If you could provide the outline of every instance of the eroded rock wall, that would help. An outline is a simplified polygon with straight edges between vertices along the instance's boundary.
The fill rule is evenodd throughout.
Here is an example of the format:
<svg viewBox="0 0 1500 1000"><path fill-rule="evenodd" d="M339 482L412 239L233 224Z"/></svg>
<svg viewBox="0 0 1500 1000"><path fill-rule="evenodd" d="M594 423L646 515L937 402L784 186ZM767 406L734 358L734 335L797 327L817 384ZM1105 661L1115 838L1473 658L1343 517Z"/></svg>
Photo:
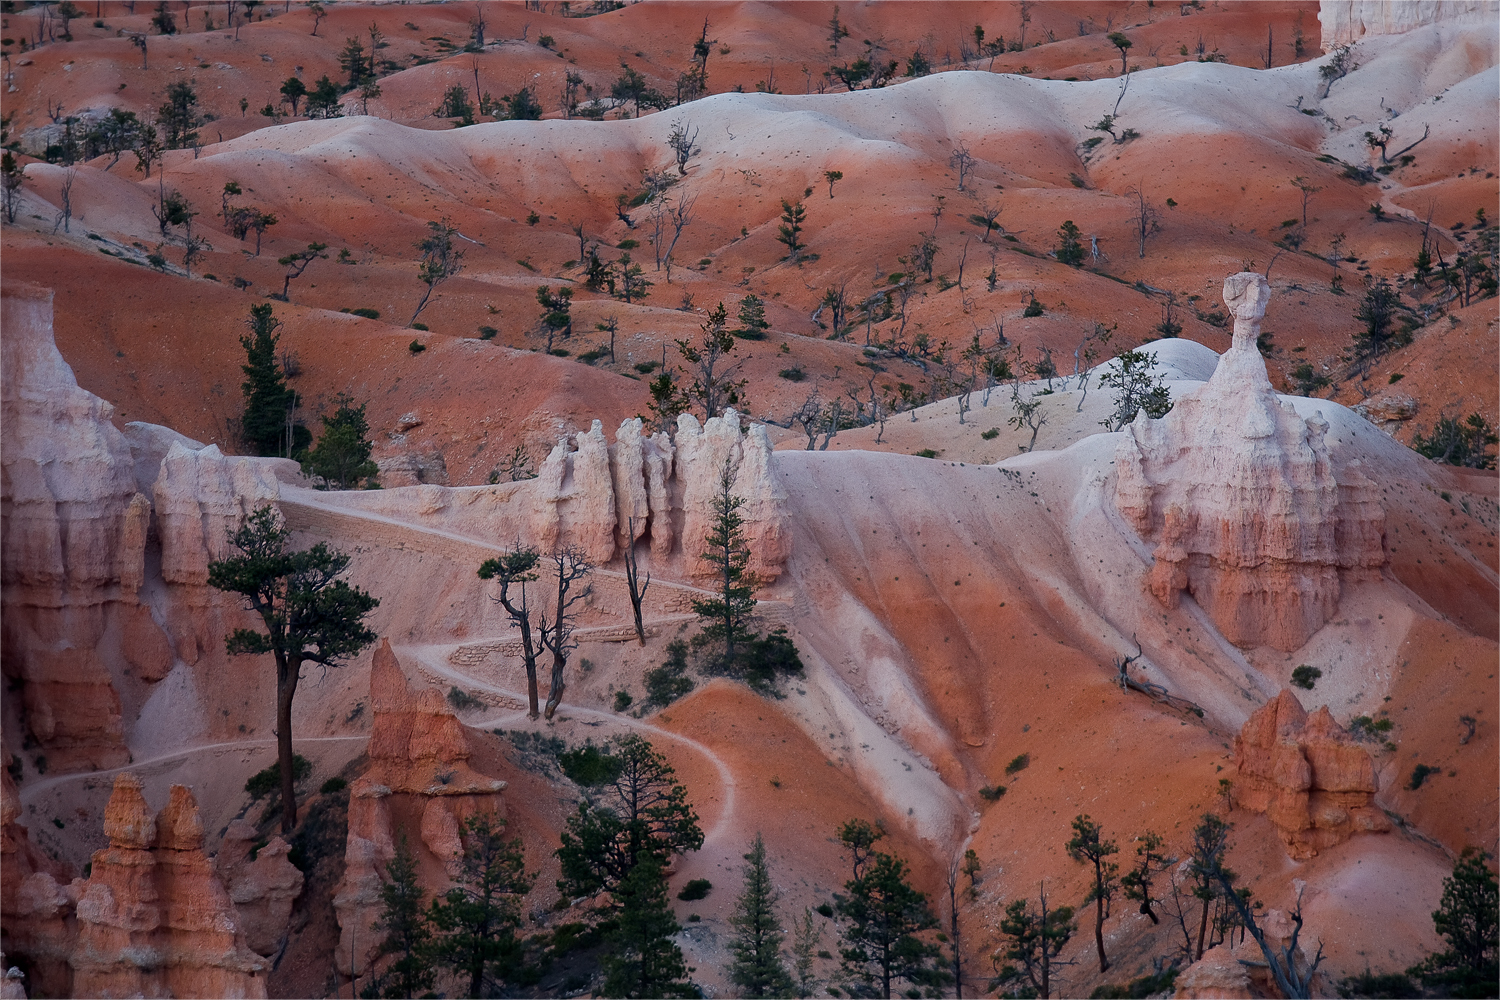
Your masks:
<svg viewBox="0 0 1500 1000"><path fill-rule="evenodd" d="M1322 50L1326 52L1339 45L1353 43L1367 36L1400 34L1424 25L1441 23L1464 24L1494 24L1500 17L1500 3L1495 0L1322 0L1318 15L1321 26Z"/></svg>
<svg viewBox="0 0 1500 1000"><path fill-rule="evenodd" d="M1309 715L1290 691L1284 689L1277 697L1253 713L1233 742L1237 775L1232 788L1235 804L1252 812L1264 812L1275 826L1292 857L1305 860L1361 831L1385 832L1390 823L1373 801L1378 785L1371 756L1332 717L1325 705Z"/></svg>
<svg viewBox="0 0 1500 1000"><path fill-rule="evenodd" d="M7 285L0 299L0 374L0 420L5 428L0 460L0 576L3 584L3 669L7 678L20 684L26 724L52 769L115 767L127 762L121 706L109 669L122 629L139 640L130 646L132 662L147 674L162 675L170 662L170 650L136 596L142 581L151 503L137 489L130 450L122 434L111 423L112 405L80 388L52 339L52 291Z"/></svg>
<svg viewBox="0 0 1500 1000"><path fill-rule="evenodd" d="M1205 386L1179 401L1163 419L1153 421L1140 412L1116 450L1116 507L1142 538L1157 542L1147 584L1163 606L1174 607L1185 590L1204 608L1227 639L1243 648L1264 645L1287 651L1299 648L1337 611L1343 577L1374 575L1385 562L1384 515L1377 486L1352 461L1336 476L1325 442L1328 425L1319 413L1305 420L1275 394L1255 342L1270 290L1262 276L1245 272L1226 279L1224 298L1235 318L1234 342Z"/></svg>

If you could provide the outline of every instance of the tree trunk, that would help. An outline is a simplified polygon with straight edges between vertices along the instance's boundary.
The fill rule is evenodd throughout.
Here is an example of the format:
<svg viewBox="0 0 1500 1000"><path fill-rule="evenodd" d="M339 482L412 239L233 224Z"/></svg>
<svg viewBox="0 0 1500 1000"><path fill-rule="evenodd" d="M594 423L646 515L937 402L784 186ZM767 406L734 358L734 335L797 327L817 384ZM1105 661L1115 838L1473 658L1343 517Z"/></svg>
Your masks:
<svg viewBox="0 0 1500 1000"><path fill-rule="evenodd" d="M567 606L565 602L566 588L566 579L559 560L558 571L558 587L556 616L553 627L553 640L551 646L553 657L550 688L545 710L546 719L551 720L559 704L564 690L563 675L566 664L565 642L567 638L565 614Z"/></svg>
<svg viewBox="0 0 1500 1000"><path fill-rule="evenodd" d="M289 840L295 828L297 807L295 795L291 711L300 672L301 659L293 656L284 668L278 663L277 722L278 756L281 779L282 813L281 831Z"/></svg>
<svg viewBox="0 0 1500 1000"><path fill-rule="evenodd" d="M1198 941L1196 951L1196 959L1202 959L1204 952L1204 947L1208 916L1209 910L1212 900L1206 897L1203 901L1203 906L1198 935Z"/></svg>
<svg viewBox="0 0 1500 1000"><path fill-rule="evenodd" d="M1109 969L1109 963L1106 956L1102 929L1104 920L1103 908L1104 904L1103 897L1096 898L1096 925L1095 929L1096 945L1099 961L1099 970L1102 975Z"/></svg>

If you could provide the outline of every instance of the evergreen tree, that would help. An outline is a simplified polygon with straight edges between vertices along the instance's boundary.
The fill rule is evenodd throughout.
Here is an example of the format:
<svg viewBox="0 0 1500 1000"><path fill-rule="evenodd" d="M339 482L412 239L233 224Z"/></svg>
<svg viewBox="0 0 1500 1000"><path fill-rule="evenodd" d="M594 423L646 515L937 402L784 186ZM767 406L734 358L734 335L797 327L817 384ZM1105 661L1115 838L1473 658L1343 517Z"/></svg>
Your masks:
<svg viewBox="0 0 1500 1000"><path fill-rule="evenodd" d="M310 118L328 119L342 117L341 92L338 86L325 74L316 84L314 88L307 96L307 113Z"/></svg>
<svg viewBox="0 0 1500 1000"><path fill-rule="evenodd" d="M777 240L787 246L790 259L795 262L800 259L801 251L806 248L800 237L805 220L805 208L801 202L793 204L784 199L781 203L783 210L782 221L778 228Z"/></svg>
<svg viewBox="0 0 1500 1000"><path fill-rule="evenodd" d="M738 317L740 324L735 335L752 340L764 339L764 331L769 329L770 325L765 318L764 304L758 296L750 293L741 300Z"/></svg>
<svg viewBox="0 0 1500 1000"><path fill-rule="evenodd" d="M386 998L409 998L423 995L434 986L435 975L428 959L431 931L422 911L422 891L418 878L417 866L412 856L404 829L397 842L394 856L386 868L386 881L379 891L384 910L374 929L387 932L379 947L381 954L396 954L397 958L384 975L380 995Z"/></svg>
<svg viewBox="0 0 1500 1000"><path fill-rule="evenodd" d="M572 320L570 311L573 297L573 288L566 286L559 288L556 296L552 292L551 286L544 286L537 287L536 299L543 311L541 319L544 328L548 331L546 348L550 353L554 335L560 334L565 339L572 335Z"/></svg>
<svg viewBox="0 0 1500 1000"><path fill-rule="evenodd" d="M367 78L372 77L373 51L370 59L366 60L363 44L357 37L348 37L339 57L341 67L348 75L347 90L357 89Z"/></svg>
<svg viewBox="0 0 1500 1000"><path fill-rule="evenodd" d="M642 737L632 734L616 738L599 789L591 789L574 815L568 818L557 854L561 864L559 887L568 897L589 896L616 890L643 856L653 856L662 868L672 854L701 848L704 836L672 767Z"/></svg>
<svg viewBox="0 0 1500 1000"><path fill-rule="evenodd" d="M681 929L668 904L662 860L650 850L643 850L628 874L614 891L620 909L616 928L608 937L610 952L604 960L606 979L600 995L611 998L698 997L701 992L686 978L687 970L681 950L670 938Z"/></svg>
<svg viewBox="0 0 1500 1000"><path fill-rule="evenodd" d="M836 910L844 924L841 970L888 1000L897 981L904 980L914 988L935 987L946 981L949 975L936 964L942 958L939 947L917 936L939 925L923 893L909 886L909 868L904 860L872 849L878 833L863 838L859 835L871 829L867 825L845 824L840 835L855 854L855 878L845 883L846 896L836 897Z"/></svg>
<svg viewBox="0 0 1500 1000"><path fill-rule="evenodd" d="M290 838L296 826L295 773L292 734L292 707L303 663L308 661L329 667L360 652L378 638L363 622L380 601L338 578L348 566L350 557L319 542L307 551L285 552L289 534L275 506L266 503L251 513L230 541L241 554L208 564L208 584L217 589L245 595L249 609L260 615L266 634L239 627L225 639L228 655L273 653L276 670L276 729L282 786L282 833Z"/></svg>
<svg viewBox="0 0 1500 1000"><path fill-rule="evenodd" d="M793 953L796 978L795 995L800 998L807 998L815 995L820 982L814 973L814 962L822 934L822 928L815 924L812 910L805 907L803 917L794 923Z"/></svg>
<svg viewBox="0 0 1500 1000"><path fill-rule="evenodd" d="M1149 831L1137 837L1136 861L1133 867L1120 879L1126 898L1140 902L1140 912L1150 918L1153 924L1159 924L1159 919L1152 909L1151 886L1156 875L1164 873L1175 860L1166 856L1162 851L1165 842L1159 834Z"/></svg>
<svg viewBox="0 0 1500 1000"><path fill-rule="evenodd" d="M1084 261L1085 251L1081 244L1081 232L1072 220L1066 220L1058 231L1059 245L1055 253L1056 258L1059 262L1072 266L1078 266Z"/></svg>
<svg viewBox="0 0 1500 1000"><path fill-rule="evenodd" d="M1094 870L1094 884L1084 904L1091 900L1096 902L1096 924L1095 929L1096 945L1101 974L1108 970L1109 964L1105 951L1102 929L1107 905L1119 888L1118 865L1107 858L1119 852L1116 842L1102 839L1102 828L1086 815L1078 815L1072 823L1075 836L1067 842L1066 849L1072 860L1091 865Z"/></svg>
<svg viewBox="0 0 1500 1000"><path fill-rule="evenodd" d="M1410 329L1394 330L1393 326L1398 314L1406 311L1406 307L1401 303L1399 291L1393 288L1386 279L1380 278L1369 287L1363 300L1355 315L1364 328L1353 337L1356 350L1362 357L1374 357L1411 342L1412 337Z"/></svg>
<svg viewBox="0 0 1500 1000"><path fill-rule="evenodd" d="M481 814L470 817L463 827L464 849L455 886L430 906L429 919L437 932L432 951L435 963L469 980L466 996L479 997L486 980L514 983L524 975L525 967L525 943L515 935L521 919L520 903L531 889L533 878L524 872L524 855L520 838L507 841L503 838L504 820Z"/></svg>
<svg viewBox="0 0 1500 1000"><path fill-rule="evenodd" d="M510 120L541 120L544 110L541 105L537 102L529 88L523 86L516 94L504 96L501 100L507 105L507 111L506 118Z"/></svg>
<svg viewBox="0 0 1500 1000"><path fill-rule="evenodd" d="M187 148L197 145L198 137L196 129L200 122L197 110L198 98L190 83L179 81L169 85L166 92L167 100L159 109L159 121L167 150Z"/></svg>
<svg viewBox="0 0 1500 1000"><path fill-rule="evenodd" d="M246 379L242 384L245 406L241 422L242 437L255 455L268 456L288 455L294 442L288 440L289 416L297 404L297 394L287 386L283 372L277 360L278 330L282 323L273 316L272 307L269 303L251 306L250 334L241 336L240 341L247 354L247 363L241 366ZM299 425L297 429L305 436L308 432Z"/></svg>
<svg viewBox="0 0 1500 1000"><path fill-rule="evenodd" d="M737 668L740 652L755 636L748 623L755 612L754 590L759 581L746 569L750 554L742 536L743 519L738 511L745 501L732 493L732 472L727 460L720 477L720 488L711 501L713 517L702 558L714 567L716 582L716 597L692 601L693 611L707 621L694 643L700 646L715 644L716 669L728 673Z"/></svg>
<svg viewBox="0 0 1500 1000"><path fill-rule="evenodd" d="M1437 933L1447 940L1450 947L1408 970L1408 975L1421 977L1428 988L1441 990L1437 995L1460 997L1493 997L1500 978L1500 889L1496 875L1486 863L1488 855L1470 848L1465 850L1449 878L1444 879L1440 907L1432 915Z"/></svg>
<svg viewBox="0 0 1500 1000"><path fill-rule="evenodd" d="M1048 908L1044 885L1040 894L1040 909L1033 910L1026 899L1016 899L1009 905L999 927L1010 942L996 953L995 958L999 974L991 987L1028 987L1044 1000L1051 997L1052 971L1056 966L1067 964L1059 961L1057 955L1075 930L1072 907Z"/></svg>
<svg viewBox="0 0 1500 1000"><path fill-rule="evenodd" d="M297 115L298 101L308 93L308 87L298 78L294 76L288 78L279 88L285 102L291 103L293 117Z"/></svg>
<svg viewBox="0 0 1500 1000"><path fill-rule="evenodd" d="M742 989L742 996L753 998L791 996L793 984L785 966L781 952L783 933L775 912L779 896L772 884L762 837L758 831L751 852L745 855L744 886L730 922L738 934L730 946L735 956L730 969L730 980Z"/></svg>
<svg viewBox="0 0 1500 1000"><path fill-rule="evenodd" d="M337 408L332 416L322 417L324 430L315 448L308 452L301 465L304 475L320 477L328 488L349 489L364 481L369 485L375 484L378 467L370 458L374 446L367 438L369 428L365 417L366 403L354 408L350 396L342 394L335 397Z"/></svg>

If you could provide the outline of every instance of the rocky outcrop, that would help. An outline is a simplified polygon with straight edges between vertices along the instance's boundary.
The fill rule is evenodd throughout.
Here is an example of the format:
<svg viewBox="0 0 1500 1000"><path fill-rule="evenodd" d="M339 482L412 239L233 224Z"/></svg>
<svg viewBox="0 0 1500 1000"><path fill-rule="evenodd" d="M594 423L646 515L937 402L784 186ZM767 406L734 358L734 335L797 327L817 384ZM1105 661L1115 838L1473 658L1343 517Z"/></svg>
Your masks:
<svg viewBox="0 0 1500 1000"><path fill-rule="evenodd" d="M1250 811L1265 813L1276 827L1292 858L1307 859L1361 831L1384 832L1390 828L1389 822L1373 801L1378 785L1372 761L1366 750L1335 722L1325 705L1309 716L1289 689L1283 689L1279 696L1253 713L1233 742L1238 774L1232 787L1235 804Z"/></svg>
<svg viewBox="0 0 1500 1000"><path fill-rule="evenodd" d="M29 987L40 996L69 996L70 976L67 961L75 932L72 916L77 891L70 892L67 868L51 859L31 842L28 829L19 823L22 805L8 770L0 769L0 950L12 958L22 958L30 970Z"/></svg>
<svg viewBox="0 0 1500 1000"><path fill-rule="evenodd" d="M732 409L701 424L688 413L678 417L675 442L663 431L646 437L640 418L625 420L608 446L599 420L588 430L560 440L518 499L530 507L524 536L541 550L550 553L569 545L579 546L590 561L601 565L622 550L633 522L635 540L649 535L652 558L659 565L680 552L684 572L692 576L712 575L713 570L699 556L713 516L712 504L727 468L733 494L742 498L743 531L751 553L750 569L766 584L778 578L790 550L785 491L774 476L772 446L761 424L742 428L739 415Z"/></svg>
<svg viewBox="0 0 1500 1000"><path fill-rule="evenodd" d="M0 578L3 582L3 666L5 677L20 685L27 725L53 770L114 767L126 763L120 701L111 679L111 665L123 668L115 630L124 627L141 641L129 651L146 673L160 677L170 663L170 652L135 594L144 580L144 554L150 518L150 502L138 492L129 445L111 422L112 406L80 388L52 340L52 291L28 286L6 286L0 300L0 374L0 423L5 431L0 463Z"/></svg>
<svg viewBox="0 0 1500 1000"><path fill-rule="evenodd" d="M1251 980L1245 966L1241 964L1230 945L1226 942L1206 951L1200 959L1181 972L1175 981L1175 1000L1246 1000L1257 995L1251 989Z"/></svg>
<svg viewBox="0 0 1500 1000"><path fill-rule="evenodd" d="M1318 15L1321 26L1322 49L1326 53L1338 45L1353 43L1367 36L1400 34L1430 23L1493 25L1500 16L1500 3L1495 0L1341 0L1322 0Z"/></svg>
<svg viewBox="0 0 1500 1000"><path fill-rule="evenodd" d="M162 460L153 491L162 552L161 569L165 582L195 586L207 585L209 563L235 553L229 538L239 529L245 516L260 506L277 502L279 487L272 460L227 457L213 444L196 451L175 440Z"/></svg>
<svg viewBox="0 0 1500 1000"><path fill-rule="evenodd" d="M739 415L728 408L721 417L711 418L702 425L690 414L679 415L677 430L677 477L681 485L683 555L691 576L713 576L714 568L702 560L700 553L714 517L713 501L722 494L724 478L728 474L731 494L745 501L739 512L743 520L742 529L751 554L749 567L764 583L776 579L790 551L790 534L785 506L786 494L772 472L772 450L763 426L753 424L742 434Z"/></svg>
<svg viewBox="0 0 1500 1000"><path fill-rule="evenodd" d="M144 798L139 780L129 772L118 775L105 815L104 828L110 846L93 854L89 879L76 881L77 938L70 958L73 975L73 995L103 997L158 996L266 997L266 964L246 947L234 906L203 852L203 831L195 799L187 788L173 785L167 807L153 817Z"/></svg>
<svg viewBox="0 0 1500 1000"><path fill-rule="evenodd" d="M288 921L294 902L301 892L304 882L303 873L288 860L289 846L281 837L273 837L251 856L254 842L260 838L259 830L242 819L235 819L226 829L215 862L215 871L226 887L238 913L248 948L264 957L274 955L289 931Z"/></svg>
<svg viewBox="0 0 1500 1000"><path fill-rule="evenodd" d="M370 677L372 727L367 753L371 765L351 784L344 878L333 900L342 932L336 958L344 975L364 975L380 937L371 928L381 913L380 889L384 865L394 856L397 837L405 832L414 850L420 841L439 861L449 861L461 848L459 825L477 813L503 814L502 792L507 783L478 773L466 763L471 755L468 737L440 691L428 687L413 691L386 639L374 654ZM394 815L414 818L413 829L396 829Z"/></svg>
<svg viewBox="0 0 1500 1000"><path fill-rule="evenodd" d="M1385 562L1384 515L1377 487L1352 460L1336 478L1324 440L1328 425L1319 412L1304 420L1274 393L1255 342L1270 290L1262 276L1242 272L1225 280L1224 298L1235 318L1234 341L1206 385L1178 401L1164 418L1152 421L1142 411L1125 431L1116 453L1116 507L1142 537L1157 542L1147 585L1164 606L1175 607L1183 590L1191 594L1230 641L1244 647L1267 645L1286 651L1298 649L1337 611L1343 576L1373 576Z"/></svg>
<svg viewBox="0 0 1500 1000"><path fill-rule="evenodd" d="M1351 409L1388 434L1394 434L1403 423L1413 418L1418 410L1418 403L1411 395L1393 393L1374 397L1354 405Z"/></svg>

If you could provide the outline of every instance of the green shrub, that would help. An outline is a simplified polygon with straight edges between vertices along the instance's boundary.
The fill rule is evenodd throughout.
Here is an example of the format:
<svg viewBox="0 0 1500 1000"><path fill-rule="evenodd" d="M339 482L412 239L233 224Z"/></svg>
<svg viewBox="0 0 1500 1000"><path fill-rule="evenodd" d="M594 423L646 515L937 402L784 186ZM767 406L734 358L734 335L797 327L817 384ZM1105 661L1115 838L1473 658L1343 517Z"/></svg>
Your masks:
<svg viewBox="0 0 1500 1000"><path fill-rule="evenodd" d="M780 370L778 373L779 377L794 382L800 382L806 379L805 371L799 366Z"/></svg>
<svg viewBox="0 0 1500 1000"><path fill-rule="evenodd" d="M529 226L535 226L541 219L540 215L534 211L532 211L526 216L526 221Z"/></svg>
<svg viewBox="0 0 1500 1000"><path fill-rule="evenodd" d="M607 783L619 775L621 767L619 760L588 739L583 746L567 750L557 754L558 763L566 776L580 786L593 787Z"/></svg>
<svg viewBox="0 0 1500 1000"><path fill-rule="evenodd" d="M362 308L347 308L341 309L341 312L375 320L379 320L380 314L376 309L360 307Z"/></svg>
<svg viewBox="0 0 1500 1000"><path fill-rule="evenodd" d="M701 900L706 897L712 887L711 882L707 879L698 878L689 880L677 895L678 900L689 901Z"/></svg>
<svg viewBox="0 0 1500 1000"><path fill-rule="evenodd" d="M1028 303L1023 311L1023 316L1028 317L1038 317L1044 315L1044 310L1042 304L1033 296Z"/></svg>
<svg viewBox="0 0 1500 1000"><path fill-rule="evenodd" d="M498 331L496 328L489 326L480 326L478 329L479 335L479 339L484 340L490 340L496 338Z"/></svg>
<svg viewBox="0 0 1500 1000"><path fill-rule="evenodd" d="M244 786L252 801L257 801L268 794L279 795L281 783L280 765L279 761L251 776ZM312 764L300 754L293 754L293 776L295 784L300 784L312 774Z"/></svg>
<svg viewBox="0 0 1500 1000"><path fill-rule="evenodd" d="M1322 671L1318 668L1304 664L1298 666L1291 673L1291 684L1309 691L1313 689L1317 679L1322 676Z"/></svg>
<svg viewBox="0 0 1500 1000"><path fill-rule="evenodd" d="M1420 788L1426 779L1431 775L1440 773L1441 768L1429 766L1424 764L1418 764L1414 769L1407 785L1407 790L1416 790Z"/></svg>
<svg viewBox="0 0 1500 1000"><path fill-rule="evenodd" d="M815 911L826 918L833 918L834 912L830 904L825 902L820 904L814 908Z"/></svg>
<svg viewBox="0 0 1500 1000"><path fill-rule="evenodd" d="M625 250L629 250L636 249L639 245L638 241L631 239L624 239L617 246L618 249Z"/></svg>
<svg viewBox="0 0 1500 1000"><path fill-rule="evenodd" d="M763 694L775 694L775 684L780 675L802 674L804 667L794 643L783 626L766 635L755 637L746 644L741 655L743 676L752 689Z"/></svg>
<svg viewBox="0 0 1500 1000"><path fill-rule="evenodd" d="M938 453L935 449L927 448L926 449L922 449L914 453L915 457L920 457L930 459L934 459L938 457Z"/></svg>
<svg viewBox="0 0 1500 1000"><path fill-rule="evenodd" d="M411 329L425 332L429 332L429 328L425 323L417 322L413 322L410 327Z"/></svg>
<svg viewBox="0 0 1500 1000"><path fill-rule="evenodd" d="M1395 973L1373 974L1367 969L1364 973L1342 979L1337 986L1338 995L1343 998L1403 998L1419 996L1420 990L1407 975Z"/></svg>
<svg viewBox="0 0 1500 1000"><path fill-rule="evenodd" d="M343 777L335 776L326 780L320 788L320 794L334 794L343 790L347 787L347 782Z"/></svg>
<svg viewBox="0 0 1500 1000"><path fill-rule="evenodd" d="M1392 719L1386 718L1375 720L1368 716L1361 715L1351 720L1348 729L1351 735L1360 740L1376 738L1376 734L1384 734L1390 732L1393 727Z"/></svg>
<svg viewBox="0 0 1500 1000"><path fill-rule="evenodd" d="M416 355L422 353L428 348L418 340L414 339L407 347L412 355Z"/></svg>
<svg viewBox="0 0 1500 1000"><path fill-rule="evenodd" d="M1016 757L1006 765L1005 772L1008 775L1013 775L1027 768L1031 762L1029 753L1022 753Z"/></svg>
<svg viewBox="0 0 1500 1000"><path fill-rule="evenodd" d="M981 438L985 440L992 440L998 436L999 432L999 428L991 428L981 433Z"/></svg>
<svg viewBox="0 0 1500 1000"><path fill-rule="evenodd" d="M577 360L590 365L609 354L608 350L601 348L595 348L578 355Z"/></svg>
<svg viewBox="0 0 1500 1000"><path fill-rule="evenodd" d="M572 354L569 350L562 348L554 348L547 352L552 356L561 357L568 357Z"/></svg>
<svg viewBox="0 0 1500 1000"><path fill-rule="evenodd" d="M1179 973L1178 969L1170 968L1158 974L1141 977L1122 985L1106 984L1096 988L1090 995L1091 1000L1141 1000L1152 995L1166 992L1172 988Z"/></svg>
<svg viewBox="0 0 1500 1000"><path fill-rule="evenodd" d="M633 702L633 697L625 690L621 690L616 692L613 703L613 709L617 712L624 712Z"/></svg>
<svg viewBox="0 0 1500 1000"><path fill-rule="evenodd" d="M1007 791L1006 786L1000 785L998 786L986 786L979 790L980 797L986 801L991 802L997 802Z"/></svg>
<svg viewBox="0 0 1500 1000"><path fill-rule="evenodd" d="M450 691L447 696L447 700L456 710L461 711L484 707L484 701L462 690L455 686L451 686Z"/></svg>
<svg viewBox="0 0 1500 1000"><path fill-rule="evenodd" d="M636 371L641 374L649 374L662 365L659 361L651 360L637 363L633 366Z"/></svg>
<svg viewBox="0 0 1500 1000"><path fill-rule="evenodd" d="M680 639L672 642L667 646L668 658L661 666L647 671L644 676L647 704L657 708L663 708L689 693L695 687L692 679L686 675L688 645Z"/></svg>

